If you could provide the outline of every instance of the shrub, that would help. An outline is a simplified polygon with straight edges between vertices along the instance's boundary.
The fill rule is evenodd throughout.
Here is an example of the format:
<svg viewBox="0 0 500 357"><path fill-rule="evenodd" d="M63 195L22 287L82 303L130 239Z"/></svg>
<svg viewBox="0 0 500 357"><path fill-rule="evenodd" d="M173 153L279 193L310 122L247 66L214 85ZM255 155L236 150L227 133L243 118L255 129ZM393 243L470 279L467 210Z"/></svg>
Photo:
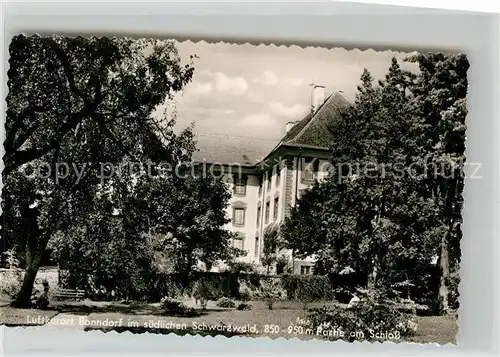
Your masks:
<svg viewBox="0 0 500 357"><path fill-rule="evenodd" d="M223 308L232 308L236 307L236 305L234 301L229 298L225 297L223 297L217 301L216 306Z"/></svg>
<svg viewBox="0 0 500 357"><path fill-rule="evenodd" d="M269 310L272 310L275 302L282 300L286 297L286 292L282 288L279 279L275 279L271 278L272 279L262 280L260 288L256 294L258 298L266 302Z"/></svg>
<svg viewBox="0 0 500 357"><path fill-rule="evenodd" d="M243 302L238 305L237 310L243 311L244 310L250 310L252 309L252 305Z"/></svg>
<svg viewBox="0 0 500 357"><path fill-rule="evenodd" d="M281 276L281 281L283 289L285 289L288 299L299 301L303 304L303 308L306 309L308 303L315 301L329 300L333 299L333 290L331 286L330 281L327 276L309 275L285 274Z"/></svg>
<svg viewBox="0 0 500 357"><path fill-rule="evenodd" d="M257 269L255 265L251 263L235 261L236 262L232 262L228 263L228 266L226 270L232 274L239 274L243 273L250 274L255 274L257 273Z"/></svg>
<svg viewBox="0 0 500 357"><path fill-rule="evenodd" d="M202 277L201 279L195 282L193 290L193 295L196 299L200 301L203 310L205 310L209 300L215 301L221 297L222 293L216 283L212 280L207 277Z"/></svg>
<svg viewBox="0 0 500 357"><path fill-rule="evenodd" d="M239 283L239 292L238 290L239 299L244 302L252 299L252 292L248 285L243 281Z"/></svg>
<svg viewBox="0 0 500 357"><path fill-rule="evenodd" d="M12 269L6 270L2 277L0 287L0 294L5 295L13 299L16 298L19 292L22 285L23 279L23 273L21 269L13 268Z"/></svg>
<svg viewBox="0 0 500 357"><path fill-rule="evenodd" d="M185 305L180 301L176 300L169 297L165 297L161 299L160 304L160 305L163 309L171 311L181 309Z"/></svg>
<svg viewBox="0 0 500 357"><path fill-rule="evenodd" d="M332 339L337 339L341 338L351 342L357 339L370 340L398 340L403 337L412 335L416 330L416 323L408 317L409 315L397 311L393 303L380 296L375 295L365 294L356 305L347 310L337 306L332 308L312 309L309 318L311 324L311 328L319 335L326 336Z"/></svg>
<svg viewBox="0 0 500 357"><path fill-rule="evenodd" d="M173 299L169 297L165 297L161 299L160 306L164 309L166 313L173 315L180 316L191 316L195 315L195 310L192 308L190 308L185 305L180 301Z"/></svg>
<svg viewBox="0 0 500 357"><path fill-rule="evenodd" d="M17 253L13 248L4 252L8 269L4 271L1 281L0 286L0 294L5 295L13 299L17 297L23 282L23 273L22 269L19 269L19 261L17 258Z"/></svg>

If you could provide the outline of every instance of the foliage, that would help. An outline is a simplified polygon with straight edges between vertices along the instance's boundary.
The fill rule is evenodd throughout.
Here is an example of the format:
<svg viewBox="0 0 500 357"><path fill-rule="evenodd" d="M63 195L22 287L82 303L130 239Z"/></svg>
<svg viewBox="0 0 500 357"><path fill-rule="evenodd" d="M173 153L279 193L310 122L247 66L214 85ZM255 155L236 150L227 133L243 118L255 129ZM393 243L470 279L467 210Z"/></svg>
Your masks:
<svg viewBox="0 0 500 357"><path fill-rule="evenodd" d="M279 227L275 224L270 224L265 228L264 235L263 250L261 258L261 262L266 269L269 274L270 267L278 261L278 253L281 246L281 240L279 231Z"/></svg>
<svg viewBox="0 0 500 357"><path fill-rule="evenodd" d="M247 303L243 302L238 305L237 310L241 311L250 310L252 309L252 305L251 305Z"/></svg>
<svg viewBox="0 0 500 357"><path fill-rule="evenodd" d="M328 308L314 309L310 311L309 320L311 323L311 328L320 335L329 337L333 339L341 338L351 342L357 339L364 340L376 340L383 341L388 339L396 341L403 337L410 336L416 331L416 325L414 321L410 319L408 315L399 312L393 306L391 301L385 298L376 292L372 291L364 295L357 304L350 309L346 309L336 306Z"/></svg>
<svg viewBox="0 0 500 357"><path fill-rule="evenodd" d="M306 310L309 302L331 300L333 299L333 290L329 278L325 276L309 275L284 274L280 275L281 285L286 292L287 298L290 300L300 301Z"/></svg>
<svg viewBox="0 0 500 357"><path fill-rule="evenodd" d="M424 55L417 55L410 57L408 61L418 63L420 74L412 89L415 94L415 99L410 103L412 110L419 119L419 123L424 134L419 137L419 147L426 156L426 174L422 182L422 188L423 194L432 199L433 203L438 207L436 216L438 223L435 228L438 233L437 241L441 278L439 290L440 310L444 313L450 312L449 295L452 288L449 284L451 275L458 272L460 260L460 246L462 217L464 178L466 127L465 121L468 112L466 102L468 87L467 72L470 66L466 54L445 55L438 52ZM478 174L472 171L471 175Z"/></svg>
<svg viewBox="0 0 500 357"><path fill-rule="evenodd" d="M12 39L9 49L9 60L5 150L3 175L2 208L2 235L9 247L18 247L26 273L21 290L14 305L21 307L29 305L32 287L49 239L58 231L65 231L77 223L80 216L92 214L94 206L94 198L100 188L102 176L109 174L109 165L116 167L127 157L138 162L147 158L156 161L182 157L182 139L190 135L175 136L168 125L152 117L151 113L160 104L172 99L175 92L179 91L191 80L194 69L191 64L182 64L173 42L110 37L91 38L54 36L48 37L18 35Z"/></svg>
<svg viewBox="0 0 500 357"><path fill-rule="evenodd" d="M223 308L232 308L236 307L236 305L234 301L227 297L222 297L217 301L216 306Z"/></svg>
<svg viewBox="0 0 500 357"><path fill-rule="evenodd" d="M290 263L290 258L283 254L279 255L276 259L276 273L279 274L290 274L294 271Z"/></svg>
<svg viewBox="0 0 500 357"><path fill-rule="evenodd" d="M22 271L19 267L19 261L16 256L16 252L13 248L3 253L4 254L8 270L3 271L2 278L0 284L0 294L8 296L10 298L15 298L19 292L23 279L23 275Z"/></svg>
<svg viewBox="0 0 500 357"><path fill-rule="evenodd" d="M408 60L418 62L419 72L402 70L397 60L393 59L386 77L375 85L373 77L366 69L362 74L355 102L350 106L341 110L342 120L332 119L331 173L326 180L316 183L302 196L281 228L285 247L293 250L297 258L315 254L319 271L325 274L340 274L347 269L352 273L365 275L369 286L385 290L397 288L411 298L412 290L425 290L430 264L437 254L440 258L442 287L438 290L444 307L448 305L448 292L447 283L450 269L458 269L463 180L463 154L465 139L465 124L468 62L464 55L429 54L416 56Z"/></svg>
<svg viewBox="0 0 500 357"><path fill-rule="evenodd" d="M189 308L180 301L167 297L163 297L160 303L161 308L164 309L167 314L175 316L192 316L195 314L194 309L190 308Z"/></svg>
<svg viewBox="0 0 500 357"><path fill-rule="evenodd" d="M460 298L459 289L459 285L461 280L458 272L454 272L456 273L451 274L448 282L449 290L449 298L448 298L450 309L454 310L455 311L459 309L460 303L459 296Z"/></svg>
<svg viewBox="0 0 500 357"><path fill-rule="evenodd" d="M8 296L10 298L15 298L19 292L22 284L23 278L22 270L17 268L12 268L2 274L2 280L0 286L0 294Z"/></svg>
<svg viewBox="0 0 500 357"><path fill-rule="evenodd" d="M255 297L263 301L265 301L269 309L272 310L275 303L278 301L284 300L286 297L286 293L281 286L279 278L270 278L261 280L261 284L259 289L256 293Z"/></svg>
<svg viewBox="0 0 500 357"><path fill-rule="evenodd" d="M248 274L257 274L257 270L256 266L252 263L243 262L239 261L230 261L226 270L223 270L229 272L232 274L241 274L239 275Z"/></svg>
<svg viewBox="0 0 500 357"><path fill-rule="evenodd" d="M206 277L202 277L201 279L197 280L194 284L193 293L193 297L200 301L202 309L206 309L208 301L216 301L221 297L222 293L217 285L213 280Z"/></svg>
<svg viewBox="0 0 500 357"><path fill-rule="evenodd" d="M82 289L87 291L88 295L108 299L140 299L147 294L150 288L146 283L153 277L152 252L146 241L136 227L120 218L111 216L113 207L105 199L97 201L96 206L100 205L101 210L87 216L84 222L54 236L51 242L54 256L60 262L60 267L67 272L66 281L69 287Z"/></svg>

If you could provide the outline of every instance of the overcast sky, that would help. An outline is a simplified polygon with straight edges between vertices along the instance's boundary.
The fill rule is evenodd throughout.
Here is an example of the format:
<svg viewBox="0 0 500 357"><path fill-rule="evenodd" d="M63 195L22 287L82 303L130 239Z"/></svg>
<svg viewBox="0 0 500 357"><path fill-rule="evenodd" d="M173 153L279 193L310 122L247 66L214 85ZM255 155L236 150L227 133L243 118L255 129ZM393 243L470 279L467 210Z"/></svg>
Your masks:
<svg viewBox="0 0 500 357"><path fill-rule="evenodd" d="M385 76L393 56L401 60L409 54L393 52L383 52L336 49L264 46L242 45L220 43L210 44L203 42L195 43L187 41L176 44L182 59L187 61L190 54L196 54L194 78L177 99L177 115L178 125L183 127L194 121L196 133L205 135L220 134L234 136L254 137L277 140L283 136L286 122L300 120L306 115L310 107L311 97L310 83L326 85L325 96L329 95L335 90L340 90L348 100L353 100L362 70L366 67L376 79ZM408 68L416 65L403 63L403 67Z"/></svg>

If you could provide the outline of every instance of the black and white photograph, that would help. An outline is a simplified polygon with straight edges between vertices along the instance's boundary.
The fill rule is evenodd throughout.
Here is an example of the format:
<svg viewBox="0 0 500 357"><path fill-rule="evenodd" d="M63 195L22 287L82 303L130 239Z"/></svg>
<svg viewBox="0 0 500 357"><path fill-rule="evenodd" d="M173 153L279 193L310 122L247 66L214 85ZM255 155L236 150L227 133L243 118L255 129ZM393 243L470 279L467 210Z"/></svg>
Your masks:
<svg viewBox="0 0 500 357"><path fill-rule="evenodd" d="M90 331L240 337L297 338L301 340L393 342L455 344L458 328L463 192L468 180L481 179L481 164L465 160L469 60L465 53L354 49L146 38L19 35L9 39L6 108L1 203L0 324L10 327L41 328L52 326Z"/></svg>

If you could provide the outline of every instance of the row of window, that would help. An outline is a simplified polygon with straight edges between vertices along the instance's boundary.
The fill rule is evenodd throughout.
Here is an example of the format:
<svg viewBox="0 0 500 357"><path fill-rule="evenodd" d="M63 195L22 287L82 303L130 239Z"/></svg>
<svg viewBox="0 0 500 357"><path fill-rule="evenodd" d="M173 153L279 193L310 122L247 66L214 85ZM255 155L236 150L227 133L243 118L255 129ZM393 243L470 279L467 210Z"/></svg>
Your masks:
<svg viewBox="0 0 500 357"><path fill-rule="evenodd" d="M316 177L319 170L319 160L312 158L303 158L301 161L301 179L304 181L313 181ZM245 196L248 177L244 176L243 177L235 178L234 181L234 194L240 196ZM281 182L281 164L275 165L276 169L275 187L279 187ZM271 170L265 173L265 180L267 183L267 191L271 190L272 184L272 178L273 168ZM259 197L262 193L263 187L263 179L261 176L259 179Z"/></svg>
<svg viewBox="0 0 500 357"><path fill-rule="evenodd" d="M245 236L242 235L234 237L232 243L233 243L233 247L242 250L244 250L244 237ZM257 233L255 237L254 257L256 259L258 258L259 250L259 237Z"/></svg>
<svg viewBox="0 0 500 357"><path fill-rule="evenodd" d="M242 250L244 250L244 236L240 236L233 238L233 247ZM309 275L313 273L313 266L311 265L301 265L300 268L300 274L305 275ZM256 234L255 241L254 258L256 259L258 258L259 248L259 238Z"/></svg>
<svg viewBox="0 0 500 357"><path fill-rule="evenodd" d="M273 220L277 220L278 218L279 206L279 197L275 197L273 203ZM270 200L268 200L265 205L264 220L265 224L269 223L270 213ZM262 208L259 203L259 205L257 209L257 219L256 223L257 227L260 225L260 221L262 213Z"/></svg>
<svg viewBox="0 0 500 357"><path fill-rule="evenodd" d="M272 186L272 177L273 169L271 169L271 170L265 173L265 180L267 183L266 185L267 191L270 191ZM276 170L275 187L279 187L281 182L281 169L280 164L276 165ZM258 192L259 196L262 194L263 186L263 181L264 181L262 177L259 177L259 188Z"/></svg>
<svg viewBox="0 0 500 357"><path fill-rule="evenodd" d="M239 226L245 226L245 219L246 207L234 207L233 212L233 224ZM275 197L273 203L273 220L278 220L279 204L280 202L279 197ZM270 215L270 200L268 200L265 205L264 220L265 224L269 223ZM257 208L257 218L256 223L257 227L259 226L262 214L262 207L259 205Z"/></svg>

